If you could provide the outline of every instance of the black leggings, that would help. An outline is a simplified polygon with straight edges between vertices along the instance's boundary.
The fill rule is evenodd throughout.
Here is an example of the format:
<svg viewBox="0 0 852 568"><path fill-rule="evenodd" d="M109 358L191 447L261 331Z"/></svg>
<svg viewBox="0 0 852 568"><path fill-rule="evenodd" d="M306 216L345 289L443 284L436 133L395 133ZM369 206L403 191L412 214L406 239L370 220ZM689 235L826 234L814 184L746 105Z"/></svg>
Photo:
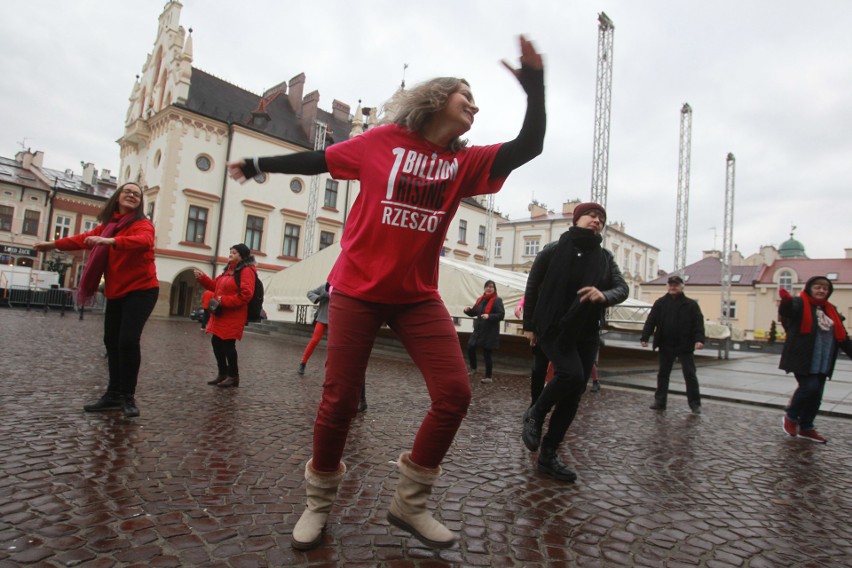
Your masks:
<svg viewBox="0 0 852 568"><path fill-rule="evenodd" d="M214 355L217 361L218 371L219 375L226 375L232 377L239 377L238 358L235 339L222 339L215 335L211 335L211 339Z"/></svg>
<svg viewBox="0 0 852 568"><path fill-rule="evenodd" d="M141 361L141 351L140 342L143 328L155 305L159 294L159 287L146 290L133 291L119 298L107 299L104 318L104 343L107 351L109 378L108 392L129 396L135 395Z"/></svg>
<svg viewBox="0 0 852 568"><path fill-rule="evenodd" d="M482 348L485 365L485 377L492 378L493 367L492 354L492 349ZM468 346L468 356L471 370L477 370L477 365L476 346Z"/></svg>

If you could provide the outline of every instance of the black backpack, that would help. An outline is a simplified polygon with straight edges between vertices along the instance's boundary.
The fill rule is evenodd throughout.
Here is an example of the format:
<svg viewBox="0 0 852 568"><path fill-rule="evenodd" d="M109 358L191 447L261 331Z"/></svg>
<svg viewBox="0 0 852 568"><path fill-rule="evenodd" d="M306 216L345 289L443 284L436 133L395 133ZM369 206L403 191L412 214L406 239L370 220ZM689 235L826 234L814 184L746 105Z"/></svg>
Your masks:
<svg viewBox="0 0 852 568"><path fill-rule="evenodd" d="M258 278L255 273L256 278L254 291L253 295L248 304L247 322L259 322L262 320L261 313L262 315L264 296L264 288L259 276ZM244 267L235 271L234 276L238 291L241 287L241 274Z"/></svg>

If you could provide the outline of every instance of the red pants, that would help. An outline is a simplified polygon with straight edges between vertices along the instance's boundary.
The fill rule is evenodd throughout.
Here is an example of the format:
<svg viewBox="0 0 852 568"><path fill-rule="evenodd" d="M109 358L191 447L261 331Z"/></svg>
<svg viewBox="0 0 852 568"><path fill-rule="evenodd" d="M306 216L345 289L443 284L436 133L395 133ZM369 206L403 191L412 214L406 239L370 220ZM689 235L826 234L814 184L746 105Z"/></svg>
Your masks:
<svg viewBox="0 0 852 568"><path fill-rule="evenodd" d="M307 364L312 354L324 335L327 328L327 326L321 322L316 321L312 337L305 350L301 362L303 364Z"/></svg>
<svg viewBox="0 0 852 568"><path fill-rule="evenodd" d="M334 290L329 303L328 357L322 397L315 422L313 444L313 467L320 471L336 471L342 456L351 420L356 414L359 401L359 390L364 382L367 365L376 335L385 321L397 335L424 377L431 401L431 405L416 435L409 459L421 467L436 468L444 458L467 411L471 396L469 380L456 329L448 312L439 298L412 304L384 304L362 301Z"/></svg>

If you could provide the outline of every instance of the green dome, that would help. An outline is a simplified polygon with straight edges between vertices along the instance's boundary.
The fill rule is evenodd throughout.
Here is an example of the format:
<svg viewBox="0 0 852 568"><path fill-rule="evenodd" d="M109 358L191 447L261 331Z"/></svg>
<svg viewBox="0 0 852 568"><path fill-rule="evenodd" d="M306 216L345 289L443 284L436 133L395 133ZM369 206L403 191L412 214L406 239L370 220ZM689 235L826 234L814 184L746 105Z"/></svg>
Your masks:
<svg viewBox="0 0 852 568"><path fill-rule="evenodd" d="M794 239L791 234L791 238L781 244L778 250L781 258L808 258L806 254L804 245L800 242Z"/></svg>

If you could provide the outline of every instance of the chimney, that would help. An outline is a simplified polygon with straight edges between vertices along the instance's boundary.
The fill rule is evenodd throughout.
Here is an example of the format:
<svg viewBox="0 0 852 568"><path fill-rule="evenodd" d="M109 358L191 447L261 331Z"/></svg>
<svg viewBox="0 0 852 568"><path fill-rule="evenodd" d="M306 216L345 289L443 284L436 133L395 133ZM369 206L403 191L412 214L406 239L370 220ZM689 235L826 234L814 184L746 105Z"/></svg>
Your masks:
<svg viewBox="0 0 852 568"><path fill-rule="evenodd" d="M305 74L301 73L290 80L288 98L291 106L295 111L297 116L301 116L301 109L303 93L305 81Z"/></svg>
<svg viewBox="0 0 852 568"><path fill-rule="evenodd" d="M318 105L320 96L318 91L313 91L304 97L301 107L302 111L300 119L303 130L307 133L311 140L313 142L315 130L315 122L317 117Z"/></svg>
<svg viewBox="0 0 852 568"><path fill-rule="evenodd" d="M43 164L44 153L40 151L33 152L29 149L20 151L16 154L15 158L17 162L21 163L24 169L29 170L33 167L42 168Z"/></svg>
<svg viewBox="0 0 852 568"><path fill-rule="evenodd" d="M82 179L83 183L90 185L94 185L97 178L97 171L92 163L87 162L83 164L83 170Z"/></svg>
<svg viewBox="0 0 852 568"><path fill-rule="evenodd" d="M852 259L852 248L845 248L845 258L848 259Z"/></svg>
<svg viewBox="0 0 852 568"><path fill-rule="evenodd" d="M569 201L563 203L562 213L564 217L570 214L573 216L573 212L576 207L581 202L577 201Z"/></svg>
<svg viewBox="0 0 852 568"><path fill-rule="evenodd" d="M105 181L109 181L111 176L111 173L109 169L104 168L103 170L102 168L100 175L100 179Z"/></svg>
<svg viewBox="0 0 852 568"><path fill-rule="evenodd" d="M346 104L335 99L332 104L332 113L333 117L337 120L344 121L349 121L350 117L350 106Z"/></svg>
<svg viewBox="0 0 852 568"><path fill-rule="evenodd" d="M547 215L548 213L547 209L537 202L535 201L529 204L528 209L530 213L530 218L532 219L543 216Z"/></svg>

